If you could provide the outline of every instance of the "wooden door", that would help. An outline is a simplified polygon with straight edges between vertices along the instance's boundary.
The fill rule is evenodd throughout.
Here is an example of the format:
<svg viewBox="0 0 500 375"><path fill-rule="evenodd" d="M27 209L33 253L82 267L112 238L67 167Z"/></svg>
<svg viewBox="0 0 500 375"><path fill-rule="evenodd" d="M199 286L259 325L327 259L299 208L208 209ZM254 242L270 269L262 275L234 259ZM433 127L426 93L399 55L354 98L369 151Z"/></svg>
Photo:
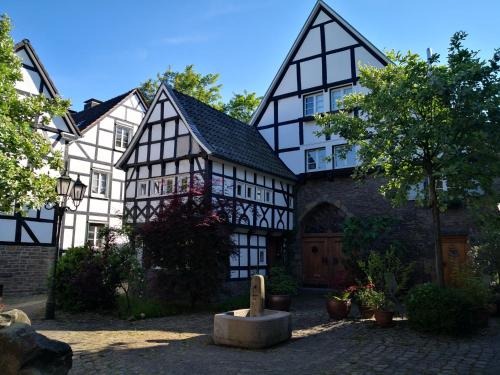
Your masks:
<svg viewBox="0 0 500 375"><path fill-rule="evenodd" d="M312 286L337 287L343 287L347 279L347 273L344 266L342 250L342 237L333 235L318 235L317 237L313 236L308 236L303 239L303 278L304 284Z"/></svg>
<svg viewBox="0 0 500 375"><path fill-rule="evenodd" d="M453 285L462 266L464 266L467 261L468 245L468 239L466 235L459 235L455 236L442 236L441 243L443 258L443 273L446 286L447 285Z"/></svg>
<svg viewBox="0 0 500 375"><path fill-rule="evenodd" d="M328 258L328 238L305 238L303 241L303 260L304 284L318 286L327 286L329 282L329 278L330 274Z"/></svg>

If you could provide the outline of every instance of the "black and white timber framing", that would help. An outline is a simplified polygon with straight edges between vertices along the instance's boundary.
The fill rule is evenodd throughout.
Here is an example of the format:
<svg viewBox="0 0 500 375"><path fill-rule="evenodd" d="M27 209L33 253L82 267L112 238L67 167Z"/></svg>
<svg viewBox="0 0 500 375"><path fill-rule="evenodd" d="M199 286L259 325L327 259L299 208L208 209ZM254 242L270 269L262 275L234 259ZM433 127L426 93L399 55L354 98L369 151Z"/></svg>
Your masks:
<svg viewBox="0 0 500 375"><path fill-rule="evenodd" d="M335 135L328 139L314 135L318 128L311 114L306 114L305 99L310 95L319 95L323 107L316 112L334 111L332 90L337 90L340 94L345 87L355 92L362 92L366 90L358 84L359 65L372 65L378 67L383 67L390 63L389 59L323 1L318 1L312 11L288 54L266 93L251 122L259 131L285 164L298 176L309 171L306 164L306 150L323 148L326 155L333 155L333 146L345 144L344 140ZM331 170L335 168L334 156L332 160L325 163L324 169Z"/></svg>
<svg viewBox="0 0 500 375"><path fill-rule="evenodd" d="M67 212L64 217L63 228L61 235L61 245L63 249L86 244L96 245L96 228L107 226L115 228L121 228L122 223L125 173L114 166L125 150L128 144L143 118L147 107L138 89L133 89L121 95L103 102L92 100L87 101L88 108L72 115L81 132L81 137L69 144L67 155L67 166L70 176L75 180L79 174L82 182L88 186L86 194L76 212ZM100 191L93 185L99 182L91 177L97 173L106 180L104 191ZM123 136L126 132L126 142Z"/></svg>
<svg viewBox="0 0 500 375"><path fill-rule="evenodd" d="M226 207L230 207L228 217L234 229L233 238L239 249L239 255L231 258L231 279L244 279L255 273L266 274L267 268L266 250L267 236L293 229L293 188L295 177L275 155L255 129L232 118L188 96L161 85L130 146L116 165L126 171L125 203L124 214L128 221L136 225L140 225L154 218L165 204L175 196L187 195L190 188L198 188L206 182L210 182L212 200L215 204L220 200L224 200Z"/></svg>
<svg viewBox="0 0 500 375"><path fill-rule="evenodd" d="M11 212L0 212L0 245L19 245L54 246L55 238L54 211L43 208L39 210L30 210L24 215ZM21 71L23 79L16 84L17 93L22 96L43 95L49 98L60 96L57 90L29 41L25 40L15 45L15 53L22 61ZM66 155L68 143L77 138L80 133L68 112L65 116L52 118L48 125L39 126L38 130L51 144L54 149Z"/></svg>

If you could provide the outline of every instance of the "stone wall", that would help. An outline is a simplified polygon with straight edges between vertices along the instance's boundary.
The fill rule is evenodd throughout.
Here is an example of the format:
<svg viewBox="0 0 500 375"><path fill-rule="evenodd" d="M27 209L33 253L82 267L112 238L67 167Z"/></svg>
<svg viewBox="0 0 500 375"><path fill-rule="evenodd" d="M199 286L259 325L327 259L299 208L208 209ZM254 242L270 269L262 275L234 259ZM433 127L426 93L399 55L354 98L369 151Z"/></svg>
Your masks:
<svg viewBox="0 0 500 375"><path fill-rule="evenodd" d="M20 296L45 293L47 290L49 271L51 268L55 251L55 247L33 246L0 245L0 285L3 285L3 292L4 296Z"/></svg>
<svg viewBox="0 0 500 375"><path fill-rule="evenodd" d="M306 221L311 220L311 215L307 216L314 208L321 207L330 204L336 207L340 211L338 216L351 216L364 217L385 215L398 219L397 227L391 238L400 240L410 252L411 256L417 261L417 268L420 280L431 280L434 275L434 257L432 227L432 219L430 209L418 207L411 201L404 207L394 208L377 190L381 181L373 179L368 179L362 182L356 181L347 176L336 176L332 178L311 178L301 182L297 187L296 210L296 240L293 245L294 257L294 268L296 275L300 278L302 274L302 231L307 225ZM442 215L442 235L469 235L471 231L471 224L464 208L449 208L447 212ZM320 222L325 222L326 218L321 218ZM322 208L319 212L326 212Z"/></svg>

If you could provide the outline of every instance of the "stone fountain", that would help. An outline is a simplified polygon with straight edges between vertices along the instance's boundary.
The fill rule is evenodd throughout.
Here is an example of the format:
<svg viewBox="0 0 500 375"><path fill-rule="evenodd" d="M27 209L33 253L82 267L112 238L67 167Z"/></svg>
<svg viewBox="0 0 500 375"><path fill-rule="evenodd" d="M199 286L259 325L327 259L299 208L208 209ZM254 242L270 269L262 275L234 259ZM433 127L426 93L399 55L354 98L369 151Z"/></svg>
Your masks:
<svg viewBox="0 0 500 375"><path fill-rule="evenodd" d="M268 347L290 339L292 330L291 325L291 315L289 312L264 309L265 301L265 286L264 277L260 275L254 275L251 280L250 299L250 309L243 309L226 312L214 315L214 326L213 339L216 344L252 349L259 349Z"/></svg>

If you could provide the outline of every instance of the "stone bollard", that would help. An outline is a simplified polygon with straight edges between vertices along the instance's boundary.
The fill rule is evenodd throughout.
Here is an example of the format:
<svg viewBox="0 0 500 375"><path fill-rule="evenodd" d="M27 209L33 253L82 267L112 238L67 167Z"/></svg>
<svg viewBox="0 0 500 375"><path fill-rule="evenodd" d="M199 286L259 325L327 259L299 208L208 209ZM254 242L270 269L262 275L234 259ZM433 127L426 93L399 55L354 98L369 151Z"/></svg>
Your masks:
<svg viewBox="0 0 500 375"><path fill-rule="evenodd" d="M264 310L265 302L265 283L263 275L254 275L251 279L250 302L250 306L249 317L257 317L262 315Z"/></svg>

